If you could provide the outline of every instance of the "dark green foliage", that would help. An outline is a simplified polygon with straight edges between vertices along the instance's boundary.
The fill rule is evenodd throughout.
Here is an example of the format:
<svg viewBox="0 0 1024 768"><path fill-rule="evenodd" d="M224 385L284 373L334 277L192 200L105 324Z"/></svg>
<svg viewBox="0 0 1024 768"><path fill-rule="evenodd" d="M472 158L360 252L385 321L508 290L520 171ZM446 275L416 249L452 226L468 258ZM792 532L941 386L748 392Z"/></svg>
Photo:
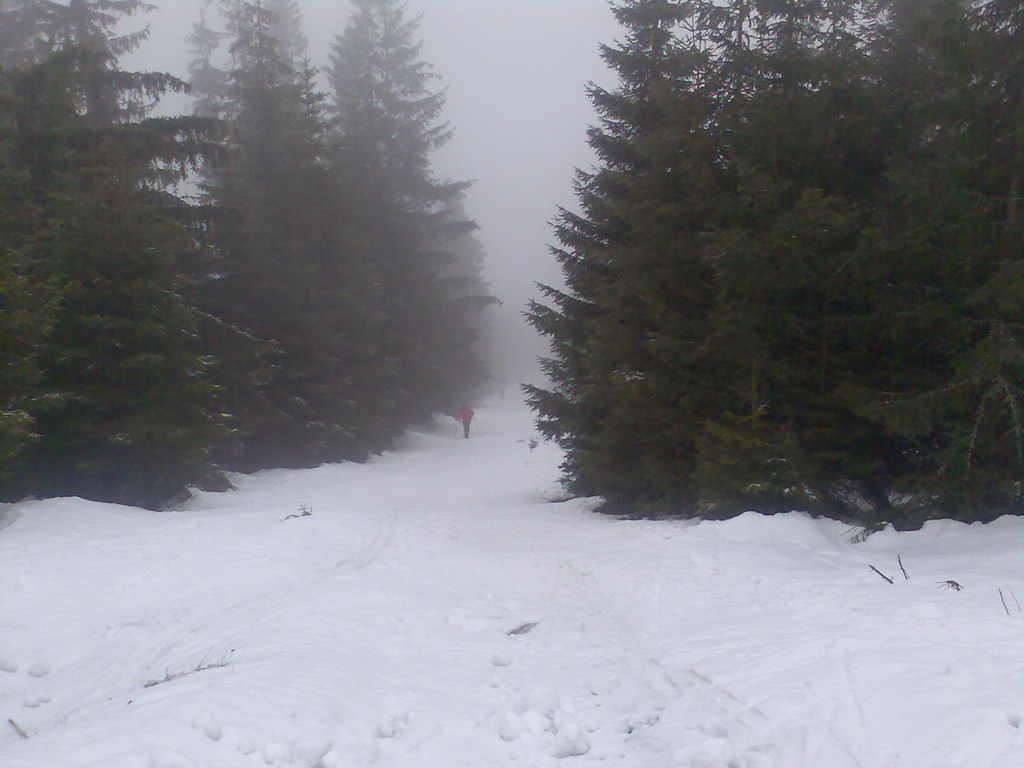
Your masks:
<svg viewBox="0 0 1024 768"><path fill-rule="evenodd" d="M602 165L578 184L583 216L562 212L557 232L568 291L544 290L555 306L534 305L530 320L551 339L554 356L546 363L554 387L527 391L542 430L567 448L567 478L574 489L605 495L613 507L656 513L730 515L751 507L769 511L797 508L869 521L888 519L907 526L936 513L972 519L1021 509L1024 476L1021 257L1021 5L1008 0L971 8L952 2L897 3L823 2L765 4L622 0L615 10L627 33L621 46L605 48L605 59L620 76L620 89L591 93L601 121L590 137Z"/></svg>
<svg viewBox="0 0 1024 768"><path fill-rule="evenodd" d="M0 461L5 470L0 470L0 482L8 479L10 461L22 451L33 436L33 413L39 393L39 362L42 346L51 331L57 293L35 246L36 234L41 225L41 210L29 197L30 173L15 162L13 139L17 102L15 94L16 83L0 71L0 209L5 213L0 219L0 358L3 362L0 372Z"/></svg>
<svg viewBox="0 0 1024 768"><path fill-rule="evenodd" d="M5 180L10 182L12 217L2 233L5 255L17 277L3 282L14 325L37 324L12 352L22 385L24 407L15 410L15 425L30 423L37 438L18 453L4 493L70 494L158 507L209 472L207 452L217 432L201 351L193 334L193 312L180 295L179 258L185 249L184 205L165 191L162 182L179 178L209 147L208 126L200 121L144 118L146 100L179 83L164 75L124 73L116 68L116 52L129 49L138 37L107 37L120 15L138 10L142 3L71 3L68 7L53 3L26 3L21 10L40 12L44 37L27 47L39 53L9 74L6 105L14 119L4 122Z"/></svg>
<svg viewBox="0 0 1024 768"><path fill-rule="evenodd" d="M64 288L56 323L42 359L44 388L59 396L58 402L40 412L37 425L43 438L30 457L46 470L36 485L47 493L70 494L155 507L167 501L189 484L200 481L207 471L207 453L216 431L210 412L211 393L195 338L192 314L178 295L175 258L181 247L181 227L140 196L127 171L115 158L102 158L103 165L74 169L74 186L61 185L50 192L47 226L39 240Z"/></svg>
<svg viewBox="0 0 1024 768"><path fill-rule="evenodd" d="M590 92L601 121L590 137L603 165L595 174L580 174L577 183L584 214L562 211L556 232L561 246L556 252L565 273L568 292L544 289L560 308L555 312L534 304L530 320L543 332L555 337L557 358L547 362L548 372L558 386L553 391L531 388L527 396L541 414L541 430L567 447L567 466L577 491L605 493L615 501L628 499L648 510L694 501L686 479L692 471L695 451L693 418L706 391L702 346L710 304L708 269L696 244L707 214L702 201L709 200L718 181L712 145L674 146L675 130L704 123L713 96L700 86L704 62L699 50L677 42L673 32L686 13L674 3L639 1L620 4L615 13L628 32L621 47L604 47L602 56L620 75L621 88L612 92L596 88ZM674 82L693 84L689 99L679 102L670 97Z"/></svg>
<svg viewBox="0 0 1024 768"><path fill-rule="evenodd" d="M1012 2L992 2L966 12L959 5L911 3L890 9L891 25L877 38L881 61L894 82L898 101L913 118L907 121L917 141L891 165L884 198L888 211L871 243L870 258L891 276L883 297L892 314L890 330L904 365L894 385L858 403L867 415L911 444L912 470L897 483L901 491L916 482L940 504L966 518L1020 510L1024 494L1024 412L1020 408L1024 387L1024 294L1021 290L1024 254L1024 215L1020 209L1024 78L1023 5Z"/></svg>

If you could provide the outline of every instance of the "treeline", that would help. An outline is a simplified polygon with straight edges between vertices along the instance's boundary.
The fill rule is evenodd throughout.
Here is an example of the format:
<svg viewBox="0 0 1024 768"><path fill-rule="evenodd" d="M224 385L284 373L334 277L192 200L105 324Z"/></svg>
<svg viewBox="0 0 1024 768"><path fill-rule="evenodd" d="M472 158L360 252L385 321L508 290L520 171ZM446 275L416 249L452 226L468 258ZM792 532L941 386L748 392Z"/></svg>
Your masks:
<svg viewBox="0 0 1024 768"><path fill-rule="evenodd" d="M440 114L445 100L419 50L416 21L405 19L399 0L357 0L322 72L309 61L296 0L224 0L213 5L194 27L189 83L165 74L125 72L118 61L145 41L146 30L124 34L125 21L148 8L141 0L0 0L0 498L66 494L159 508L191 486L224 487L221 471L306 466L325 461L359 460L384 449L409 425L472 396L486 379L479 338L488 291L481 279L482 252L460 201L467 184L441 181L431 172L429 155L451 135ZM162 94L192 92L195 114L160 118L151 111Z"/></svg>
<svg viewBox="0 0 1024 768"><path fill-rule="evenodd" d="M622 42L602 48L604 59L620 80L616 89L590 89L599 120L589 135L600 164L577 178L581 214L563 210L557 220L558 256L568 289L543 288L548 301L533 305L530 320L551 341L550 388L526 388L542 431L565 447L567 484L578 493L604 495L612 511L725 517L751 508L768 512L798 508L871 524L884 520L908 527L934 515L971 521L1024 510L1024 156L1024 3L1012 0L618 0L614 10L623 28Z"/></svg>

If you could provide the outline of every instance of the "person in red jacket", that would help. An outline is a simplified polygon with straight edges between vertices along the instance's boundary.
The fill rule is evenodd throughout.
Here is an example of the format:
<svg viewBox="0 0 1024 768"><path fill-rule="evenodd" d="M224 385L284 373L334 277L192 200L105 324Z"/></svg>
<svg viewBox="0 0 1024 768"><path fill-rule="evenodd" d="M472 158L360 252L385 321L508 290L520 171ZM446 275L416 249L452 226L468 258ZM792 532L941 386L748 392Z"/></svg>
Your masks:
<svg viewBox="0 0 1024 768"><path fill-rule="evenodd" d="M470 435L470 426L475 413L469 406L464 404L458 410L455 415L458 420L461 421L464 428L464 437L468 439Z"/></svg>

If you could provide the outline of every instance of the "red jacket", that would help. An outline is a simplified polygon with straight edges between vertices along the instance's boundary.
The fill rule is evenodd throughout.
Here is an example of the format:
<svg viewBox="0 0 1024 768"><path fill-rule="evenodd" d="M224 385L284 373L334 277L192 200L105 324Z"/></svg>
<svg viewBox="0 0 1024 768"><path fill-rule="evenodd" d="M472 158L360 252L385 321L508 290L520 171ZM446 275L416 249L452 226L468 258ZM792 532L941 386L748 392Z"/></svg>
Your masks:
<svg viewBox="0 0 1024 768"><path fill-rule="evenodd" d="M463 406L455 414L458 419L465 424L471 422L475 414L474 410L467 406Z"/></svg>

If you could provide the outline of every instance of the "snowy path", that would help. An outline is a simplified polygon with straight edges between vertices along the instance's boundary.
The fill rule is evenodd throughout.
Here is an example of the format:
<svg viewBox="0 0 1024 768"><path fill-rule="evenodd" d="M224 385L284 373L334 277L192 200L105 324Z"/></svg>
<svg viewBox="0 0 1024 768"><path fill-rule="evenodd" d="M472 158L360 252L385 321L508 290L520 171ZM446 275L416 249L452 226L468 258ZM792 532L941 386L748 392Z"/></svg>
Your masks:
<svg viewBox="0 0 1024 768"><path fill-rule="evenodd" d="M1024 612L1024 521L1006 518L986 527L934 522L915 534L886 531L853 545L845 526L796 514L765 518L750 514L724 523L618 521L592 514L583 500L555 504L558 452L546 444L531 450L529 414L509 406L480 409L481 436L463 441L450 421L431 434L412 434L402 449L363 466L340 465L239 477L236 493L199 495L180 512L161 514L67 499L0 507L0 768L544 768L558 766L641 768L1021 768L1024 764ZM867 568L870 563L900 580L888 585ZM937 587L949 578L965 586L961 592ZM902 580L897 553L911 576Z"/></svg>

